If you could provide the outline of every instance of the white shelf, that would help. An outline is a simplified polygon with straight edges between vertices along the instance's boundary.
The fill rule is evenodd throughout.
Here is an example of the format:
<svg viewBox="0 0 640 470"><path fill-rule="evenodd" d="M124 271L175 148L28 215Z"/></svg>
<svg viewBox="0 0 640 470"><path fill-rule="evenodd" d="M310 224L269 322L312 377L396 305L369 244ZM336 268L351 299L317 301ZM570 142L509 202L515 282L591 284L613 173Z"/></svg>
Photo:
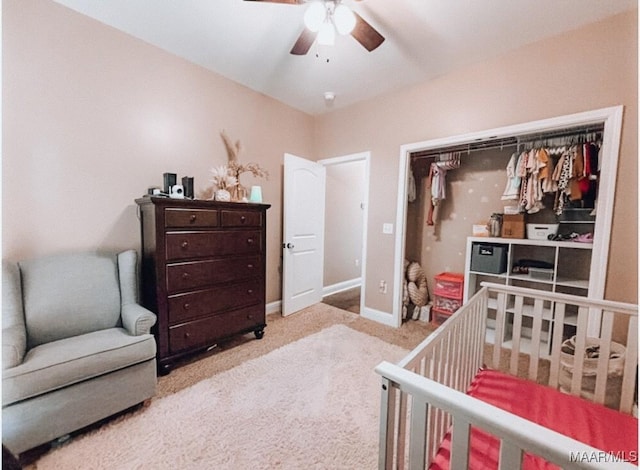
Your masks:
<svg viewBox="0 0 640 470"><path fill-rule="evenodd" d="M468 237L467 242L464 301L466 302L479 288L480 281L489 278L507 285L526 283L528 287L538 288L545 291L564 291L568 288L580 290L587 296L589 289L589 280L557 275L559 271L564 274L575 271L578 276L587 274L584 269L591 266L592 244L564 241L497 238L491 237ZM506 272L498 274L474 270L470 269L474 243L506 246L507 255ZM534 259L548 262L553 268L553 274L549 280L530 277L528 274L515 274L511 272L514 265L519 259ZM548 353L548 338L555 320L553 311L548 306L542 310L543 329L539 347L541 355ZM520 347L523 352L531 349L530 330L526 326L522 326ZM487 320L487 342L493 344L495 340L495 320ZM566 312L564 319L564 325L577 326L577 314ZM522 313L523 317L534 318L534 305L523 305ZM496 310L497 306L495 299L489 299L488 309ZM514 305L508 305L506 311L514 315L515 311ZM511 341L505 341L502 347L511 348Z"/></svg>

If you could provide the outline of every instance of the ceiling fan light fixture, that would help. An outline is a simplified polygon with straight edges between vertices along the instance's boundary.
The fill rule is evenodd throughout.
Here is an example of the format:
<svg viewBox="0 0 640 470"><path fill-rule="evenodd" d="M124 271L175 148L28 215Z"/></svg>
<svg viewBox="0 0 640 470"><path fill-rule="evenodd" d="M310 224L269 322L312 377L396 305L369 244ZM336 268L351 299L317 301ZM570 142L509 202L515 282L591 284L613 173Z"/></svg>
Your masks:
<svg viewBox="0 0 640 470"><path fill-rule="evenodd" d="M318 32L321 28L326 19L327 11L324 4L319 2L312 2L307 9L304 14L304 18L303 18L305 26L312 32Z"/></svg>
<svg viewBox="0 0 640 470"><path fill-rule="evenodd" d="M352 32L356 24L356 19L355 15L352 10L343 4L338 4L335 8L333 15L333 18L336 29L341 35L345 35Z"/></svg>
<svg viewBox="0 0 640 470"><path fill-rule="evenodd" d="M318 45L329 46L333 46L335 43L335 28L332 22L327 20L322 23L318 33L317 39Z"/></svg>

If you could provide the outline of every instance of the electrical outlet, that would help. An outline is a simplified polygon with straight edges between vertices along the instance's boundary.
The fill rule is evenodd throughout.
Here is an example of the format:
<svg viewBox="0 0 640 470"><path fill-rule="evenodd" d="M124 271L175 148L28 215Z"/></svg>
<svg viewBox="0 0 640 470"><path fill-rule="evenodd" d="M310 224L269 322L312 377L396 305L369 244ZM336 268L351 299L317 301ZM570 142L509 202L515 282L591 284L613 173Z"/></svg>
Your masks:
<svg viewBox="0 0 640 470"><path fill-rule="evenodd" d="M383 294L386 294L387 292L387 283L385 280L381 280L379 284L379 292Z"/></svg>

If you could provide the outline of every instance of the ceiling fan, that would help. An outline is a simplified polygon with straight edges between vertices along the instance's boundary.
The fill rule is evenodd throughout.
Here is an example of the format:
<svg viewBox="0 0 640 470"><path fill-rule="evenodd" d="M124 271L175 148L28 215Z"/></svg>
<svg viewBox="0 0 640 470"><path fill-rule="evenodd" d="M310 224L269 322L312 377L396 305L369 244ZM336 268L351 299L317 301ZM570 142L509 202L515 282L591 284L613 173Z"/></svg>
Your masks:
<svg viewBox="0 0 640 470"><path fill-rule="evenodd" d="M299 5L307 3L308 6L304 16L305 27L289 53L296 55L305 55L316 40L323 45L333 45L336 31L340 34L349 34L368 50L372 51L382 44L385 38L358 14L347 6L343 4L341 0L244 0L249 1Z"/></svg>

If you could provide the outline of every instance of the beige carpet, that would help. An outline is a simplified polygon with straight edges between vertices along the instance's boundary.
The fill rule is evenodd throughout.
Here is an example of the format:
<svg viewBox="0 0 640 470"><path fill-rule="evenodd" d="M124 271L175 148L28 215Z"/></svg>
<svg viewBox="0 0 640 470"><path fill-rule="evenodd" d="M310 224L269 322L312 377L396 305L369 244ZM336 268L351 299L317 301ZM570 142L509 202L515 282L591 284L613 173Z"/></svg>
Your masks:
<svg viewBox="0 0 640 470"><path fill-rule="evenodd" d="M293 469L356 469L376 468L380 390L380 377L372 370L381 360L398 361L407 350L341 324L334 325L243 363L164 398L154 400L150 406L99 428L46 455L37 462L37 469L83 469L90 468L131 469L137 468L170 469L268 469L272 468ZM340 313L328 312L329 317Z"/></svg>

